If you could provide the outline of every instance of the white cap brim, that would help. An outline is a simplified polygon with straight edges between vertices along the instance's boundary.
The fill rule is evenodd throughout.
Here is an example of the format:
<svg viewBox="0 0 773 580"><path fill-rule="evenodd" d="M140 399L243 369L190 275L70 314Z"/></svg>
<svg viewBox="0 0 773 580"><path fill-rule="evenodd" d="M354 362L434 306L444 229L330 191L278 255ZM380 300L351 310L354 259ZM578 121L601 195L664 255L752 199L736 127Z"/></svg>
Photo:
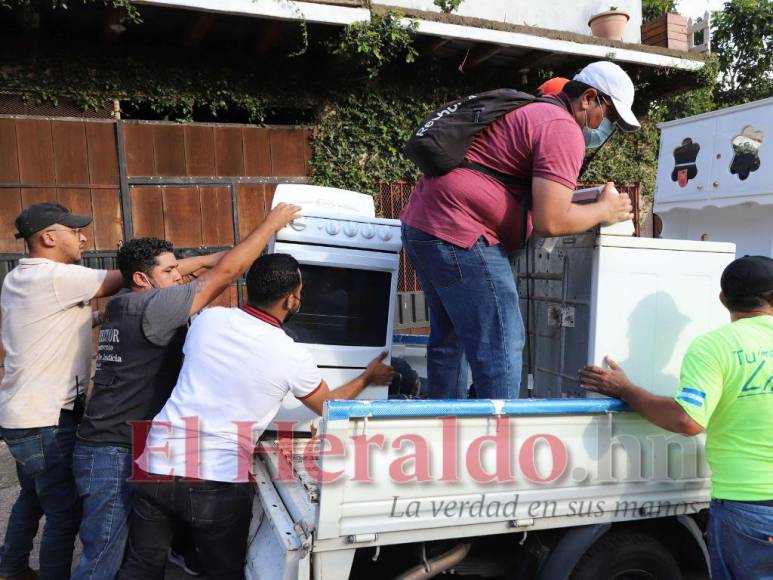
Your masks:
<svg viewBox="0 0 773 580"><path fill-rule="evenodd" d="M618 123L623 131L630 132L634 131L640 128L641 126L630 108L623 104L621 101L610 96L616 111L620 118Z"/></svg>

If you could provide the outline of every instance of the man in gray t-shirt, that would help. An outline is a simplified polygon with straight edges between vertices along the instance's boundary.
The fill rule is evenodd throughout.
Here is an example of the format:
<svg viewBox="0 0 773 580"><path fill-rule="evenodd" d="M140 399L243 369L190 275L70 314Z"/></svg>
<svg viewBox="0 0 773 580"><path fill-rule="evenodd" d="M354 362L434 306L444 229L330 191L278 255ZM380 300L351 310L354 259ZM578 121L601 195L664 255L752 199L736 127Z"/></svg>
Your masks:
<svg viewBox="0 0 773 580"><path fill-rule="evenodd" d="M188 319L212 301L249 267L262 251L274 233L294 218L299 207L280 203L252 234L229 252L177 261L169 242L153 238L132 239L119 249L117 260L127 288L108 304L100 331L94 387L78 432L73 463L76 482L83 501L83 517L80 530L83 552L72 579L113 579L123 560L132 501L131 487L126 483L132 473L133 461L143 450L146 437L145 422L149 422L163 406L170 394L179 374ZM189 284L184 284L180 270L184 263L188 272L209 268Z"/></svg>

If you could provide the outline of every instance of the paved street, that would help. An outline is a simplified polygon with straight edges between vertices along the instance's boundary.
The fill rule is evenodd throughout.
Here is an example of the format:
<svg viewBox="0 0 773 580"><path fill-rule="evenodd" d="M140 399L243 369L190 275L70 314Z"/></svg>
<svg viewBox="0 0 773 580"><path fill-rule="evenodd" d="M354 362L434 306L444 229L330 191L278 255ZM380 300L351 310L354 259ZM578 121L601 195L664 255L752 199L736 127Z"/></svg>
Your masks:
<svg viewBox="0 0 773 580"><path fill-rule="evenodd" d="M7 525L10 509L18 494L18 485L15 470L14 462L8 451L6 444L0 441L0 534L4 534ZM178 568L171 565L167 568L166 580L186 580L191 578ZM38 553L40 542L40 532L36 539L30 566L34 569L38 569ZM77 562L81 548L79 540L76 544L76 552L73 562ZM42 521L40 527L42 531Z"/></svg>

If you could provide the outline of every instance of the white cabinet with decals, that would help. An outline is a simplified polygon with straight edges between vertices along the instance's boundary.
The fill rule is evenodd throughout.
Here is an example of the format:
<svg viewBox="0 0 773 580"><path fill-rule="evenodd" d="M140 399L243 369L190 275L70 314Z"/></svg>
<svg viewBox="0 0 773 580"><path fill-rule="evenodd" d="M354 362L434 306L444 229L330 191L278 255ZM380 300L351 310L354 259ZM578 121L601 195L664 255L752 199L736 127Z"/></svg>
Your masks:
<svg viewBox="0 0 773 580"><path fill-rule="evenodd" d="M662 237L736 243L738 255L751 254L773 255L773 142L773 98L661 124L661 142L658 165L654 210L663 223Z"/></svg>

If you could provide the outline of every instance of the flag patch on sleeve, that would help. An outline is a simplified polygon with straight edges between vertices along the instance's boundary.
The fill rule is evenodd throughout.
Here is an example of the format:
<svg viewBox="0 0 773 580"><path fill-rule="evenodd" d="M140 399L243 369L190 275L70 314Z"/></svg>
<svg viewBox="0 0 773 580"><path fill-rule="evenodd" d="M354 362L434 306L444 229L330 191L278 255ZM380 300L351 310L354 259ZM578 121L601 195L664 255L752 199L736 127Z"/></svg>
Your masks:
<svg viewBox="0 0 773 580"><path fill-rule="evenodd" d="M706 394L700 390L688 387L683 387L677 398L680 400L697 407L703 407L706 398Z"/></svg>

